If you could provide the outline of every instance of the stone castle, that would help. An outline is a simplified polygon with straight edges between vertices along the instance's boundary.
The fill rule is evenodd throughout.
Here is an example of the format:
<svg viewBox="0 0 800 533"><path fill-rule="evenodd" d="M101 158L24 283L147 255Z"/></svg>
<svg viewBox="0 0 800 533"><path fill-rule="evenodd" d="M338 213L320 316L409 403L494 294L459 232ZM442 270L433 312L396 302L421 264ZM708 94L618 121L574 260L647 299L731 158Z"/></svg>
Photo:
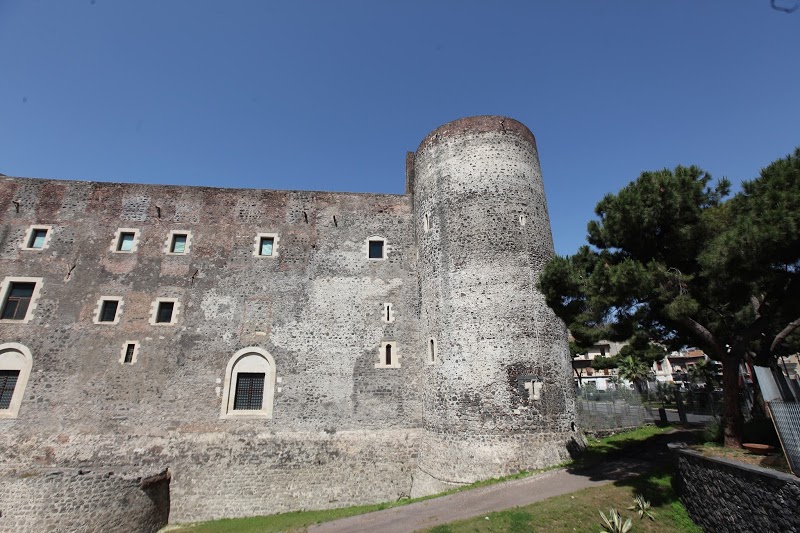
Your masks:
<svg viewBox="0 0 800 533"><path fill-rule="evenodd" d="M506 117L484 116L459 119L434 130L407 159L405 195L262 190L82 182L0 177L0 495L0 531L38 530L58 523L79 530L96 519L109 531L150 531L167 521L179 522L361 504L429 494L474 481L561 462L578 441L566 332L535 287L541 268L554 253L535 139L524 125Z"/></svg>

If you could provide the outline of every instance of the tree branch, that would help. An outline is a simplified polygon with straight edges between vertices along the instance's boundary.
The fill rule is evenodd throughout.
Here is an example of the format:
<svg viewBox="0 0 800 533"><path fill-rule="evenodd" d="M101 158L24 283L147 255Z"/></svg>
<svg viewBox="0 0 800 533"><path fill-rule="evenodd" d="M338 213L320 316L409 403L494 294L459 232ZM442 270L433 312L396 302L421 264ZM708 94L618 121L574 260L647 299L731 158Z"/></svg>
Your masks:
<svg viewBox="0 0 800 533"><path fill-rule="evenodd" d="M800 318L799 318L789 323L783 330L782 330L776 335L771 344L770 349L770 353L774 353L777 348L784 339L796 329L800 326Z"/></svg>
<svg viewBox="0 0 800 533"><path fill-rule="evenodd" d="M716 338L706 327L700 324L690 317L684 317L678 321L687 328L691 333L702 341L700 344L706 347L712 348L717 360L722 360L725 354L725 351Z"/></svg>

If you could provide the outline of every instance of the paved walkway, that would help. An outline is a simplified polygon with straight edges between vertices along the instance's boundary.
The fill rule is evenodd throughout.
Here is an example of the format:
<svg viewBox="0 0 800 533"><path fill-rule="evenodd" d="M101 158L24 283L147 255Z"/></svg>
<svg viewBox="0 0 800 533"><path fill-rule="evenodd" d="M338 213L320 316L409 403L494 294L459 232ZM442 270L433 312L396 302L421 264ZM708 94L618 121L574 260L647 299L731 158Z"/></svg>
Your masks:
<svg viewBox="0 0 800 533"><path fill-rule="evenodd" d="M408 533L509 508L527 505L552 497L570 493L586 488L602 485L644 473L658 464L669 460L665 443L690 439L690 432L673 432L649 440L647 444L629 452L625 458L612 461L585 471L578 471L571 469L558 469L525 478L478 488L398 507L314 525L308 528L308 533L343 533L347 532Z"/></svg>

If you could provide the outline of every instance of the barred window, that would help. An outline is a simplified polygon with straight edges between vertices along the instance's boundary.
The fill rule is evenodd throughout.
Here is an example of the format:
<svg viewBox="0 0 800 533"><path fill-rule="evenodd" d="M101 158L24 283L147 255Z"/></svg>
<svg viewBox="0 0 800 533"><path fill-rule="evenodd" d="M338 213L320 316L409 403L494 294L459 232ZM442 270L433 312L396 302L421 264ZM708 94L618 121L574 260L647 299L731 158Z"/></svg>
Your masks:
<svg viewBox="0 0 800 533"><path fill-rule="evenodd" d="M238 373L237 377L234 404L234 410L262 410L263 398L265 379L265 373Z"/></svg>
<svg viewBox="0 0 800 533"><path fill-rule="evenodd" d="M20 372L19 370L0 370L0 410L5 410L9 409L13 395L18 379Z"/></svg>
<svg viewBox="0 0 800 533"><path fill-rule="evenodd" d="M123 362L126 364L132 364L136 346L136 344L132 343L128 343L126 346L126 349Z"/></svg>

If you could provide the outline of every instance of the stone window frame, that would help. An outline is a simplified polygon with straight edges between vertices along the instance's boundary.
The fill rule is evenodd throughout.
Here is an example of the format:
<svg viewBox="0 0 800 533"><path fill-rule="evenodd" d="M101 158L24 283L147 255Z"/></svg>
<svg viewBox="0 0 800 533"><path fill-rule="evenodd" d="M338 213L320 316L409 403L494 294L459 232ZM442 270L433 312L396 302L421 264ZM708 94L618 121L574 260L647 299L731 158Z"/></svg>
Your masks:
<svg viewBox="0 0 800 533"><path fill-rule="evenodd" d="M38 300L40 296L43 283L43 278L39 277L28 277L6 276L0 286L0 313L4 310L6 305L9 291L12 283L34 283L35 285L25 316L22 320L12 319L4 319L0 318L0 323L13 324L28 324L33 317L33 312L38 304Z"/></svg>
<svg viewBox="0 0 800 533"><path fill-rule="evenodd" d="M97 305L94 311L94 316L93 323L99 325L117 325L120 320L124 303L123 297L119 296L101 296L98 300ZM100 321L103 303L107 301L116 301L118 304L114 320L112 321Z"/></svg>
<svg viewBox="0 0 800 533"><path fill-rule="evenodd" d="M271 419L273 415L273 408L276 383L276 368L274 358L264 349L252 346L238 350L230 359L226 367L223 388L220 415L219 419ZM262 401L262 408L258 410L237 410L233 409L236 387L236 378L240 370L236 370L238 364L249 365L258 364L257 358L263 359L265 377ZM251 367L246 370L253 370Z"/></svg>
<svg viewBox="0 0 800 533"><path fill-rule="evenodd" d="M109 250L113 253L122 254L132 254L137 252L141 234L140 228L118 228L115 233ZM123 233L133 233L134 237L131 246L131 250L120 250L118 249L121 243L120 239L121 239Z"/></svg>
<svg viewBox="0 0 800 533"><path fill-rule="evenodd" d="M153 326L172 326L176 324L180 310L181 303L179 299L177 298L160 297L155 299L151 305L150 313L149 324ZM158 310L161 303L169 303L171 301L174 305L170 322L157 322Z"/></svg>
<svg viewBox="0 0 800 533"><path fill-rule="evenodd" d="M125 365L131 365L136 363L138 359L138 354L140 346L139 341L128 340L124 342L119 360L119 363ZM132 355L132 359L130 363L125 363L125 358L127 351L128 346L132 344L134 345L134 350Z"/></svg>
<svg viewBox="0 0 800 533"><path fill-rule="evenodd" d="M365 247L366 251L365 256L370 261L383 261L388 259L389 252L388 239L384 237L378 235L374 235L367 238L365 242ZM370 257L370 241L382 241L383 243L382 249L383 253L383 256L379 258Z"/></svg>
<svg viewBox="0 0 800 533"><path fill-rule="evenodd" d="M423 218L423 227L424 233L428 233L431 229L431 218L429 213L424 213Z"/></svg>
<svg viewBox="0 0 800 533"><path fill-rule="evenodd" d="M397 350L397 341L383 341L380 345L378 354L379 362L375 364L375 368L401 368L399 354ZM391 345L391 357L392 361L391 364L386 364L386 347Z"/></svg>
<svg viewBox="0 0 800 533"><path fill-rule="evenodd" d="M29 349L20 343L11 342L0 344L0 370L19 370L19 373L10 404L8 409L0 409L0 419L17 419L32 368L32 355ZM15 352L21 355L22 362L17 356L17 361L10 361L11 357L5 356L9 352Z"/></svg>
<svg viewBox="0 0 800 533"><path fill-rule="evenodd" d="M426 364L431 365L435 364L438 359L438 349L436 339L433 337L429 337L426 343L426 352L427 356L426 359Z"/></svg>
<svg viewBox="0 0 800 533"><path fill-rule="evenodd" d="M280 238L278 233L266 232L261 232L256 234L254 241L254 245L253 256L265 258L274 258L278 257L279 242ZM272 254L268 255L260 255L261 241L264 238L273 238L273 245Z"/></svg>
<svg viewBox="0 0 800 533"><path fill-rule="evenodd" d="M189 230L171 230L168 235L165 243L164 250L163 250L166 255L179 256L189 255L191 250L192 237L192 232ZM174 237L178 235L182 235L186 236L186 241L184 249L184 252L172 252L172 246Z"/></svg>
<svg viewBox="0 0 800 533"><path fill-rule="evenodd" d="M25 250L36 251L42 251L48 248L53 232L53 226L51 225L33 224L27 228L24 239L22 242L20 247ZM46 234L41 248L35 248L30 245L33 238L33 234L35 230L45 230Z"/></svg>

